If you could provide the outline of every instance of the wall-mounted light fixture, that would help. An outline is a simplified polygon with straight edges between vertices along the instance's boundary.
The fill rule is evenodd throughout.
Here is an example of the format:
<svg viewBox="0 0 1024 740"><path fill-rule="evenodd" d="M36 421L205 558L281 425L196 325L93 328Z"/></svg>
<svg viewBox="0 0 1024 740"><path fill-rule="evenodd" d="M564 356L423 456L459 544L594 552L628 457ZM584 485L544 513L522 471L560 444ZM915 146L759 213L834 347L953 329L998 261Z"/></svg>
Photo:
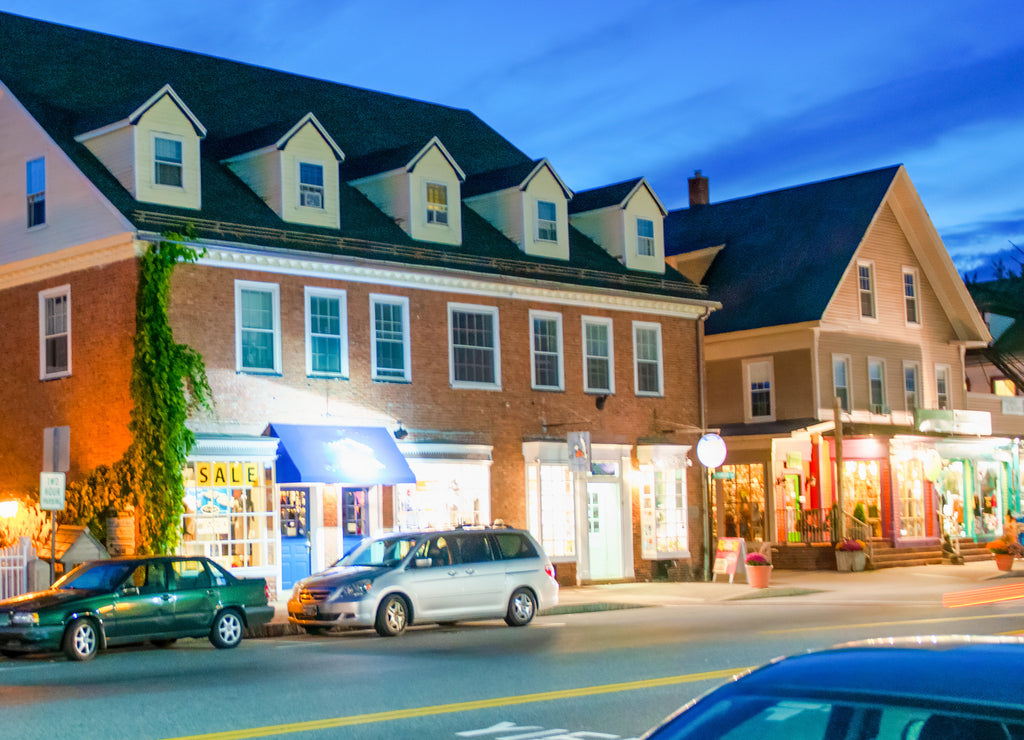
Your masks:
<svg viewBox="0 0 1024 740"><path fill-rule="evenodd" d="M596 397L595 401L595 405L598 410L603 410L604 407L608 398L608 394L603 394Z"/></svg>
<svg viewBox="0 0 1024 740"><path fill-rule="evenodd" d="M401 421L398 422L398 427L393 433L394 437L398 440L402 440L408 436L408 432L403 426Z"/></svg>

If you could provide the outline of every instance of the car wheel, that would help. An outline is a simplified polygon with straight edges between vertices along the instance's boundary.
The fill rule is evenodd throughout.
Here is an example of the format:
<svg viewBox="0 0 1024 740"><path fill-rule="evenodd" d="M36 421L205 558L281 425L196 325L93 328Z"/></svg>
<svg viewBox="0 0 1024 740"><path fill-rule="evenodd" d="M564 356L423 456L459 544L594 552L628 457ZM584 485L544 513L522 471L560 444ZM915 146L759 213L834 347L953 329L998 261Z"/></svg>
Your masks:
<svg viewBox="0 0 1024 740"><path fill-rule="evenodd" d="M243 625L240 617L237 612L229 609L219 613L214 621L209 638L212 644L219 649L227 649L236 647L242 639Z"/></svg>
<svg viewBox="0 0 1024 740"><path fill-rule="evenodd" d="M375 624L375 629L380 636L396 636L405 631L408 619L408 606L404 598L394 593L384 598L378 608Z"/></svg>
<svg viewBox="0 0 1024 740"><path fill-rule="evenodd" d="M506 624L517 627L529 624L532 620L536 612L537 606L536 599L531 591L525 588L520 588L513 593L510 599L505 619Z"/></svg>
<svg viewBox="0 0 1024 740"><path fill-rule="evenodd" d="M171 646L177 642L176 638L171 638L167 639L155 639L150 641L155 646L159 648L167 648Z"/></svg>
<svg viewBox="0 0 1024 740"><path fill-rule="evenodd" d="M99 644L99 636L95 624L89 619L81 618L73 621L65 632L63 640L63 651L70 660L77 661L88 661L94 658L98 650Z"/></svg>

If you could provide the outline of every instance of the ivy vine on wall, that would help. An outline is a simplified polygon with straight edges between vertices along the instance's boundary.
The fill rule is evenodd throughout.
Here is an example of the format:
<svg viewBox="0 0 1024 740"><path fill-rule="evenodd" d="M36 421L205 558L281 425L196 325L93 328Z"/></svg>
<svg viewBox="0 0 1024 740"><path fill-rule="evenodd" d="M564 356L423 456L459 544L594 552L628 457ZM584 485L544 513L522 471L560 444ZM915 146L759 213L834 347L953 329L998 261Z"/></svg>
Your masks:
<svg viewBox="0 0 1024 740"><path fill-rule="evenodd" d="M166 232L158 243L151 245L140 258L136 305L136 328L130 385L131 407L129 426L132 441L121 459L110 468L101 465L67 487L66 508L58 520L85 525L102 540L106 517L113 511L135 510L139 537L135 549L141 553L167 553L173 551L180 541L181 517L184 512L184 484L182 472L195 437L185 424L191 411L209 407L212 394L201 355L189 347L174 341L167 311L171 277L178 262L195 263L201 254L186 243L195 237L188 228L184 234Z"/></svg>

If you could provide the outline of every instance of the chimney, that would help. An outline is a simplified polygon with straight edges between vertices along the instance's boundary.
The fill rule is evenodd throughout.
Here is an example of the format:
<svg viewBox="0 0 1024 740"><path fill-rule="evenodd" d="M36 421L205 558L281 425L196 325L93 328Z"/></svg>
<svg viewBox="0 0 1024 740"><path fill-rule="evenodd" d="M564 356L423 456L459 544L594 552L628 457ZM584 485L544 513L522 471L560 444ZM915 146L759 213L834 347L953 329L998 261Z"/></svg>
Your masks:
<svg viewBox="0 0 1024 740"><path fill-rule="evenodd" d="M709 205L709 183L708 178L703 176L700 170L696 170L694 176L688 179L689 187L689 199L690 207L705 205Z"/></svg>

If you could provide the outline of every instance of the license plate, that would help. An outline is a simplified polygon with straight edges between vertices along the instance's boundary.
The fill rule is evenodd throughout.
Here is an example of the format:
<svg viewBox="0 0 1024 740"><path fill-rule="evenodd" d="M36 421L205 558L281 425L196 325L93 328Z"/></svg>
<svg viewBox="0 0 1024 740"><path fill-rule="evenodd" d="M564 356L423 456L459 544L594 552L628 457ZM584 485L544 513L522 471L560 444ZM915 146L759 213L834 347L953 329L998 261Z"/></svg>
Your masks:
<svg viewBox="0 0 1024 740"><path fill-rule="evenodd" d="M303 605L303 616L317 616L317 605Z"/></svg>

